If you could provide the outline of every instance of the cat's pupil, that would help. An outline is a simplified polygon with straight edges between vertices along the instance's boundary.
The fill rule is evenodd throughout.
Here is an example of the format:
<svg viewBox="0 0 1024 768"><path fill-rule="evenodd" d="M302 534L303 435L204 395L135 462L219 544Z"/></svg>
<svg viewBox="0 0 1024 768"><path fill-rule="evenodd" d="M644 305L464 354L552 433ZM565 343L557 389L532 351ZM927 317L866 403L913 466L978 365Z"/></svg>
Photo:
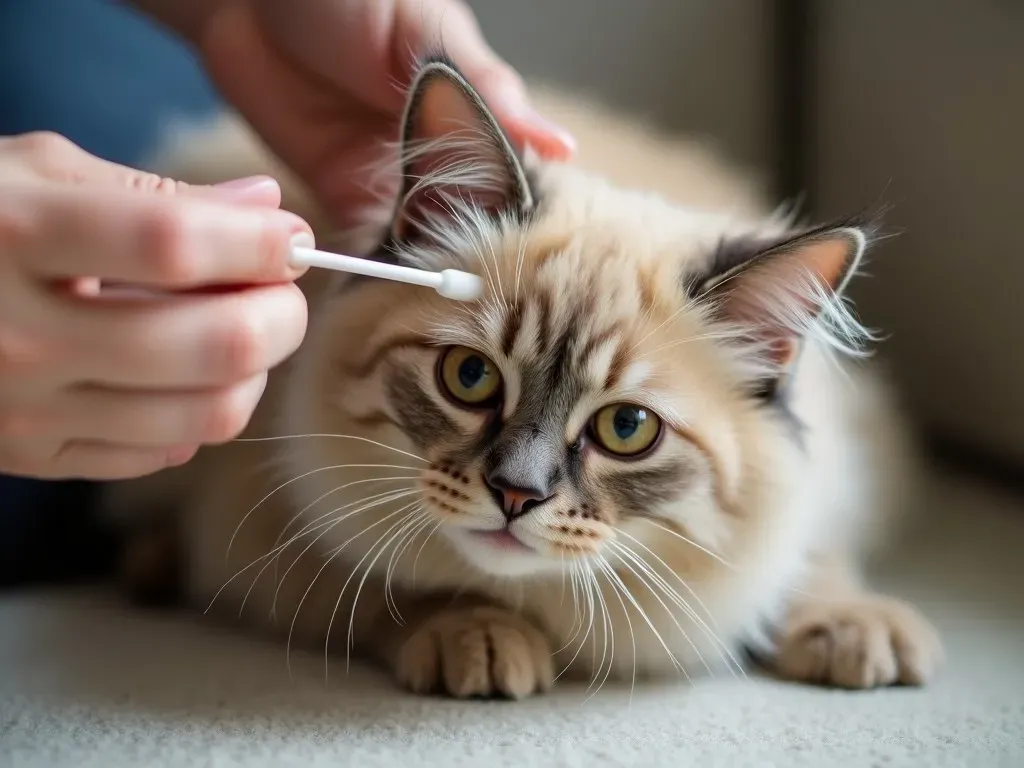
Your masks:
<svg viewBox="0 0 1024 768"><path fill-rule="evenodd" d="M486 364L479 356L472 356L463 361L459 368L458 373L460 384L467 389L471 389L479 384L486 374Z"/></svg>
<svg viewBox="0 0 1024 768"><path fill-rule="evenodd" d="M646 412L640 409L633 407L624 406L618 409L613 418L613 427L616 434L620 439L627 439L633 436L646 418Z"/></svg>

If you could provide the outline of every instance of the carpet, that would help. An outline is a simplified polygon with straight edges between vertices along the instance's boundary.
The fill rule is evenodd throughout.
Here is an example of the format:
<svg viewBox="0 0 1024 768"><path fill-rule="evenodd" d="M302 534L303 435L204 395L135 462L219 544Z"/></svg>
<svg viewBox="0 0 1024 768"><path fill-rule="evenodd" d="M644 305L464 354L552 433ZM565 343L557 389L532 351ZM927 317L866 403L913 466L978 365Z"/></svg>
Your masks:
<svg viewBox="0 0 1024 768"><path fill-rule="evenodd" d="M459 702L411 697L397 690L377 671L354 666L346 677L344 660L332 661L326 683L323 658L294 656L290 679L282 647L177 615L129 612L107 593L93 591L27 592L0 599L0 766L7 768L101 768L261 766L356 766L360 768L438 766L717 766L1008 767L1024 764L1024 500L948 477L935 483L926 522L899 560L882 564L873 578L879 585L918 602L943 631L950 662L932 687L852 693L787 684L757 675L627 689L607 687L589 700L585 688L564 687L547 696L521 702Z"/></svg>

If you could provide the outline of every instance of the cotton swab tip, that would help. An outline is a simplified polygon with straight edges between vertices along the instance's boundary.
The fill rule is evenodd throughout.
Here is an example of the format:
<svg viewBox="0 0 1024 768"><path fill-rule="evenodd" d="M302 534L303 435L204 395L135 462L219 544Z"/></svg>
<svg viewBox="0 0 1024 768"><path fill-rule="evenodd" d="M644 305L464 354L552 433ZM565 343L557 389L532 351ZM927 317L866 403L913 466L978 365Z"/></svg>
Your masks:
<svg viewBox="0 0 1024 768"><path fill-rule="evenodd" d="M441 282L436 288L437 293L446 298L461 301L472 301L478 299L483 293L484 286L482 279L478 276L470 273L452 269L447 269L440 272Z"/></svg>
<svg viewBox="0 0 1024 768"><path fill-rule="evenodd" d="M484 291L483 281L476 275L458 270L447 269L437 273L421 269L384 263L372 260L331 253L293 245L290 262L293 266L316 267L430 287L443 297L460 301L473 301L482 296Z"/></svg>

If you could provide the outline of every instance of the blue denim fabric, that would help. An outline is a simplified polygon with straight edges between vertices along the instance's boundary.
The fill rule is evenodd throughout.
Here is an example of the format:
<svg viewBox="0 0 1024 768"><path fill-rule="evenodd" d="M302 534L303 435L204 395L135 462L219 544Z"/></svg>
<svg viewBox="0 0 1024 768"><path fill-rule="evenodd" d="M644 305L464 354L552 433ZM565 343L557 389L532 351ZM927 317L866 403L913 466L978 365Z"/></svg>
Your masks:
<svg viewBox="0 0 1024 768"><path fill-rule="evenodd" d="M217 110L219 99L186 48L147 20L125 9L126 4L102 0L0 0L0 136L39 130L57 131L93 154L128 165L139 164L153 148L166 121L179 117L199 117ZM33 581L74 578L103 568L110 553L110 538L89 512L95 489L88 483L46 483L0 476L0 587Z"/></svg>

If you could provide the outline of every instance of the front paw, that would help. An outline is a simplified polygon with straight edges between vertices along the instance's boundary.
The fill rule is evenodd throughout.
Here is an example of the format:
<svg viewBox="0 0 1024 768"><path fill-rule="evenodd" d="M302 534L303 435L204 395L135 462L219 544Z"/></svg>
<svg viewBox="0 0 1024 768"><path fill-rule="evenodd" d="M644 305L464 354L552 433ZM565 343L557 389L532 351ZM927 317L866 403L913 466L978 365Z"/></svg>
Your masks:
<svg viewBox="0 0 1024 768"><path fill-rule="evenodd" d="M405 640L397 656L395 674L402 685L417 693L443 692L458 698L502 696L517 699L549 689L554 679L552 653L547 638L524 618L508 610L491 606L442 610L427 619Z"/></svg>
<svg viewBox="0 0 1024 768"><path fill-rule="evenodd" d="M922 685L932 677L942 660L943 652L937 634L925 618L909 605L881 596L870 595L847 600L811 602L793 607L777 643L774 664L779 674L791 679L854 689L862 689L897 684Z"/></svg>

